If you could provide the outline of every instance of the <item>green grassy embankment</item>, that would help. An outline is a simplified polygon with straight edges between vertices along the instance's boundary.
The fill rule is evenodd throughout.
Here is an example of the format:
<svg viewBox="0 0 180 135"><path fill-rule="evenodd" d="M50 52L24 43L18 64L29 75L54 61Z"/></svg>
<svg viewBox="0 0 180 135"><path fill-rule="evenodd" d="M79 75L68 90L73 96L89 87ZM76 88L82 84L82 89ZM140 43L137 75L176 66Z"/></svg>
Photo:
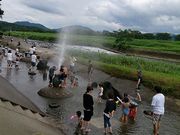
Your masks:
<svg viewBox="0 0 180 135"><path fill-rule="evenodd" d="M124 56L112 56L105 54L91 53L75 52L71 52L74 56L78 57L79 61L84 64L88 64L88 60L86 59L91 59L93 62L94 67L116 77L125 78L133 80L137 80L137 69L141 68L141 69L143 73L143 84L146 86L153 88L154 86L158 86L162 87L163 91L164 94L172 96L177 98L180 99L180 90L179 92L180 84L180 65L158 61L154 61L146 60L140 58Z"/></svg>

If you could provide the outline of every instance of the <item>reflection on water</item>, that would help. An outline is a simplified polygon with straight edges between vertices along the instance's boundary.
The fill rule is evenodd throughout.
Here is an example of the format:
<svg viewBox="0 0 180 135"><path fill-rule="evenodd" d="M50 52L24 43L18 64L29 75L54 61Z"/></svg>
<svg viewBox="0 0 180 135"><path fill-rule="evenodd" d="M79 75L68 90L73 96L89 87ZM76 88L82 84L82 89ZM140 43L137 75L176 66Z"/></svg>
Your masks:
<svg viewBox="0 0 180 135"><path fill-rule="evenodd" d="M11 76L12 70L11 68L7 68L6 71L6 78L7 80L11 80Z"/></svg>

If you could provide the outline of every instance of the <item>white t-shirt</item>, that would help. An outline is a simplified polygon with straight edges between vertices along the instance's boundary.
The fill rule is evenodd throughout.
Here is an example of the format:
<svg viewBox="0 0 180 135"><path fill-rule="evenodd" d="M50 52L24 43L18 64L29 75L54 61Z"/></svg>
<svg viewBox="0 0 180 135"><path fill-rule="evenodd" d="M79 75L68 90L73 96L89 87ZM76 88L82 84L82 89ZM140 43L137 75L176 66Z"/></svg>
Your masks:
<svg viewBox="0 0 180 135"><path fill-rule="evenodd" d="M101 96L103 95L103 91L104 91L103 87L100 87L99 91L100 89L99 96Z"/></svg>
<svg viewBox="0 0 180 135"><path fill-rule="evenodd" d="M34 53L36 51L36 47L34 47L32 49Z"/></svg>
<svg viewBox="0 0 180 135"><path fill-rule="evenodd" d="M33 54L34 51L33 48L30 48L30 54Z"/></svg>
<svg viewBox="0 0 180 135"><path fill-rule="evenodd" d="M35 62L35 64L37 59L36 55L33 54L31 57L31 62Z"/></svg>
<svg viewBox="0 0 180 135"><path fill-rule="evenodd" d="M151 105L153 110L153 113L163 115L164 113L164 108L165 100L165 96L161 93L159 93L153 96Z"/></svg>
<svg viewBox="0 0 180 135"><path fill-rule="evenodd" d="M12 61L13 59L13 54L12 53L8 53L7 56L7 60Z"/></svg>

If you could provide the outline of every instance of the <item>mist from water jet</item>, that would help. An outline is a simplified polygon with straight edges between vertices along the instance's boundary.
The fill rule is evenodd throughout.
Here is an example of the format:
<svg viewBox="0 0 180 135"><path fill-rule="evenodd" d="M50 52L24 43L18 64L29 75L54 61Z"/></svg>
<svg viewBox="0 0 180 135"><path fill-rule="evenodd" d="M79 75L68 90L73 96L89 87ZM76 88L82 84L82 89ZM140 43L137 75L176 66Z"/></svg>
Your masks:
<svg viewBox="0 0 180 135"><path fill-rule="evenodd" d="M57 57L58 61L58 66L60 67L63 63L65 60L66 45L67 40L68 32L64 32L60 34L58 44L58 59ZM60 38L61 37L63 38Z"/></svg>

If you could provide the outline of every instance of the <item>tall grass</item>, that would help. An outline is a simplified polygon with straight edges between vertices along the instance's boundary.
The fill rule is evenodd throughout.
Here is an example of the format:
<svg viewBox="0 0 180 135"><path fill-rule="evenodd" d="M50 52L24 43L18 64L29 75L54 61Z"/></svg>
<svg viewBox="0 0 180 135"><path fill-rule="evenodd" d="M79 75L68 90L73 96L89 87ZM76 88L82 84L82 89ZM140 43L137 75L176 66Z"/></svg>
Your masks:
<svg viewBox="0 0 180 135"><path fill-rule="evenodd" d="M149 60L141 58L135 57L126 56L114 55L109 55L101 53L88 52L84 52L74 51L70 53L75 56L79 57L80 61L86 64L87 64L88 59L91 59L93 62L95 67L107 73L117 77L121 77L130 79L135 80L137 79L137 69L141 69L143 73L143 76L144 84L148 86L153 87L156 85L160 86L163 88L163 92L166 94L172 95L178 98L180 98L180 94L179 90L180 84L180 65L177 65L177 64L160 61Z"/></svg>

